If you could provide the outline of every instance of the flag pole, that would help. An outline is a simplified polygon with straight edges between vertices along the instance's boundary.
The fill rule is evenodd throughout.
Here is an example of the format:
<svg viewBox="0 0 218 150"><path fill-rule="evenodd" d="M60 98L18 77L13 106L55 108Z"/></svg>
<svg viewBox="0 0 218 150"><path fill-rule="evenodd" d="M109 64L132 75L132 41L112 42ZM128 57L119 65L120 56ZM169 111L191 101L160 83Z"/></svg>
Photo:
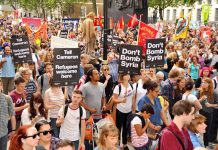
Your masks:
<svg viewBox="0 0 218 150"><path fill-rule="evenodd" d="M138 30L137 40L137 44L140 44L138 43L139 41L139 35L140 25L141 21L142 23L141 18L143 14L140 14L140 20L136 19L139 21ZM129 16L133 18L133 17L129 15ZM128 15L128 14L127 13L127 15Z"/></svg>

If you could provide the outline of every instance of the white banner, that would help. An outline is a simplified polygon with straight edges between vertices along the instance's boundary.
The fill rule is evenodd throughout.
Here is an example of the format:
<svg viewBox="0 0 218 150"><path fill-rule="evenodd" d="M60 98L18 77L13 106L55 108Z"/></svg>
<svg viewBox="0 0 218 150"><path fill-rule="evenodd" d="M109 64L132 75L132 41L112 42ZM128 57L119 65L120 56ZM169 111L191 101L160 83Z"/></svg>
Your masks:
<svg viewBox="0 0 218 150"><path fill-rule="evenodd" d="M67 39L61 38L56 36L52 36L51 39L51 48L78 48L78 41L75 41Z"/></svg>

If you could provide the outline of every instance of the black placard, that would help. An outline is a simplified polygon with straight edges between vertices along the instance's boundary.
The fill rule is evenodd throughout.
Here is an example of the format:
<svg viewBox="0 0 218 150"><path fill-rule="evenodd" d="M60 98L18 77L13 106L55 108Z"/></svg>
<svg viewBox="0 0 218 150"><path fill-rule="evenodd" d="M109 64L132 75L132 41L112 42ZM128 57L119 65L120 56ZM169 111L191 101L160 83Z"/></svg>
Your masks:
<svg viewBox="0 0 218 150"><path fill-rule="evenodd" d="M61 30L60 33L59 37L64 38L66 38L67 40L68 36L68 32L69 34L68 30Z"/></svg>
<svg viewBox="0 0 218 150"><path fill-rule="evenodd" d="M119 73L128 72L132 74L139 74L141 68L142 52L142 48L141 46L131 45L120 45L120 49L119 66Z"/></svg>
<svg viewBox="0 0 218 150"><path fill-rule="evenodd" d="M166 39L147 39L146 42L146 46L145 63L145 68L152 68L163 67L164 65L164 61L165 47Z"/></svg>
<svg viewBox="0 0 218 150"><path fill-rule="evenodd" d="M54 51L54 68L53 77L55 85L68 86L77 84L79 80L80 76L80 49L78 48L55 48Z"/></svg>
<svg viewBox="0 0 218 150"><path fill-rule="evenodd" d="M27 36L21 36L13 35L11 39L11 45L12 53L14 61L15 64L19 64L24 63L32 62L32 54L30 48L29 40Z"/></svg>

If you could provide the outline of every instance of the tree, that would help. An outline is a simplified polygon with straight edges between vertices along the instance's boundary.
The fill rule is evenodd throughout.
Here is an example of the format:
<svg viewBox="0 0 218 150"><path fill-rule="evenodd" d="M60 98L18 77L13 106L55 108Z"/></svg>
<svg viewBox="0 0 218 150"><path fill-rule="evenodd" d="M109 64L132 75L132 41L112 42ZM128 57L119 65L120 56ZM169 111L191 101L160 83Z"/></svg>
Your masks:
<svg viewBox="0 0 218 150"><path fill-rule="evenodd" d="M197 0L149 0L148 3L149 7L155 8L158 9L159 13L160 19L163 20L163 12L165 8L170 7L176 7L180 5L187 5L189 6L194 4Z"/></svg>

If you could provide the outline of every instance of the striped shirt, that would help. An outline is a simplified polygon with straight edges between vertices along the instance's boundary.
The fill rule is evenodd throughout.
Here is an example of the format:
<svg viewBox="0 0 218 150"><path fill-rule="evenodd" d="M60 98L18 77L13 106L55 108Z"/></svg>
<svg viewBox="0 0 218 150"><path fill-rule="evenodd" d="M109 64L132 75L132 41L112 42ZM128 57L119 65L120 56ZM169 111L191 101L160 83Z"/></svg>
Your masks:
<svg viewBox="0 0 218 150"><path fill-rule="evenodd" d="M49 90L46 90L45 94L45 98L47 98L50 104L55 104L59 105L59 108L53 108L48 110L48 114L49 118L57 118L59 110L62 106L63 105L65 104L65 98L63 93L61 89L61 87L58 91L58 92L53 93L55 92L51 90L51 88L47 89Z"/></svg>
<svg viewBox="0 0 218 150"><path fill-rule="evenodd" d="M134 125L138 124L142 125L142 122L140 118L136 116L131 122L131 135L132 143L134 147L141 147L147 144L148 142L148 137L145 131L145 133L144 133L140 136L137 135Z"/></svg>

